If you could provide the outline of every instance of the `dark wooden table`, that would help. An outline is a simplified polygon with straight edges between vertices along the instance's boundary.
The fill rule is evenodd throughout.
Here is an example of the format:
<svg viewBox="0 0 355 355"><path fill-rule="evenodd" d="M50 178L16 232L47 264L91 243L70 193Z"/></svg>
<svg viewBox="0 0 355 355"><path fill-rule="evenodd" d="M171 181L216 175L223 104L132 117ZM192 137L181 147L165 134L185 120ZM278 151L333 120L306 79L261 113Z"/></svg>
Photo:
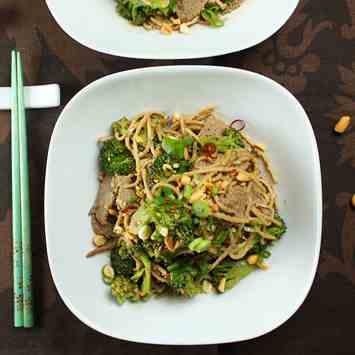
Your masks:
<svg viewBox="0 0 355 355"><path fill-rule="evenodd" d="M32 111L28 114L33 244L36 327L30 330L12 328L11 231L10 117L8 112L0 112L0 351L0 355L109 354L232 354L255 355L265 354L286 355L316 354L329 355L355 354L355 210L350 207L349 199L355 191L355 120L350 131L341 136L335 136L331 129L340 115L349 114L355 116L355 0L301 0L296 12L280 32L259 46L242 52L214 58L188 61L154 61L117 58L96 53L74 42L56 25L43 0L0 0L0 85L10 86L10 50L15 47L21 50L25 61L27 83L59 83L62 88L62 107L56 109ZM218 346L173 347L142 345L111 339L87 327L74 317L59 298L52 281L46 255L43 215L43 191L47 150L52 130L61 110L71 97L86 84L107 74L134 68L163 64L207 64L246 68L266 75L287 87L303 104L310 117L319 143L323 180L324 209L323 238L319 268L311 291L304 304L290 320L272 333L251 341ZM235 327L243 325L235 318Z"/></svg>

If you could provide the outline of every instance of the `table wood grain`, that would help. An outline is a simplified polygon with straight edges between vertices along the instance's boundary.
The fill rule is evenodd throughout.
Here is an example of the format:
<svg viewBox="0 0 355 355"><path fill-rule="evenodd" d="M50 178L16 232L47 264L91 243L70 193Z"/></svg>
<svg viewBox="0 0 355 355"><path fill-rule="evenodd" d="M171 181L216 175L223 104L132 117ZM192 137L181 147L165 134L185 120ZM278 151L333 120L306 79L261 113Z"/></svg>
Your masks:
<svg viewBox="0 0 355 355"><path fill-rule="evenodd" d="M10 116L8 112L0 112L0 343L0 355L111 354L184 354L195 355L232 354L255 355L265 354L286 355L346 355L355 354L354 335L355 303L355 212L349 202L355 187L355 0L326 1L322 0L301 0L297 10L289 21L276 35L259 45L243 52L199 60L168 61L128 59L99 54L80 45L68 37L57 25L49 13L44 0L0 0L0 86L10 86L10 50L16 46L23 53L26 81L32 84L59 83L62 88L62 106L56 109L29 111L28 116L34 273L36 328L29 330L13 328L11 264L11 181L10 158ZM197 64L220 65L248 69L269 76L289 89L304 106L311 120L319 144L323 181L324 210L323 237L319 267L311 292L297 313L285 324L271 333L247 342L215 346L176 347L143 345L116 340L102 335L87 327L74 317L62 302L55 288L50 273L46 253L43 216L44 177L48 145L54 125L62 108L72 96L88 83L107 74L134 68L167 64ZM354 116L352 127L343 135L335 137L331 128L342 114ZM234 327L243 327L242 322L236 317ZM230 315L221 315L221 321Z"/></svg>

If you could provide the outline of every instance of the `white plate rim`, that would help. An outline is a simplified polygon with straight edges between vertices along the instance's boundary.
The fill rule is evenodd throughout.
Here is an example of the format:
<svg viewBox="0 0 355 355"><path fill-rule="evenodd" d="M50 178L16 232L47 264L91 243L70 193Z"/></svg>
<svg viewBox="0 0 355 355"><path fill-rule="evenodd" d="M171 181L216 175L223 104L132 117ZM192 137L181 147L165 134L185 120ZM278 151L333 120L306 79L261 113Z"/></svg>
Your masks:
<svg viewBox="0 0 355 355"><path fill-rule="evenodd" d="M114 338L139 343L161 345L212 345L217 343L214 341L183 342L169 341L158 342L150 341L143 341L138 337L119 337L110 330L99 327L92 323L83 315L79 312L66 296L56 280L51 249L49 241L47 220L48 208L47 198L49 185L48 180L48 167L52 165L52 153L57 130L62 123L65 114L77 100L88 91L102 84L107 81L143 74L147 72L175 71L177 73L180 71L204 71L209 70L234 73L238 72L241 74L248 75L266 81L291 99L302 113L304 117L311 134L311 141L312 151L311 156L315 169L314 181L316 182L315 187L316 194L315 198L318 217L316 223L316 244L312 269L309 270L309 276L303 288L303 295L299 300L295 308L286 315L273 327L266 331L257 332L241 339L227 338L218 344L254 339L271 332L279 327L294 315L304 302L310 291L315 277L318 265L320 253L322 230L323 202L322 195L322 183L319 153L315 136L311 123L307 114L302 106L293 94L284 87L273 80L261 74L242 69L218 66L190 65L179 65L177 66L162 66L141 68L111 74L103 77L89 84L79 91L74 96L66 105L60 114L53 130L50 141L47 157L44 193L44 217L46 241L48 260L52 278L58 292L65 305L77 318L89 327L101 333Z"/></svg>
<svg viewBox="0 0 355 355"><path fill-rule="evenodd" d="M62 22L56 14L51 5L51 0L45 0L49 11L58 26L72 39L79 44L84 46L99 53L112 55L113 56L118 56L126 58L154 60L169 60L192 59L206 58L219 56L242 51L253 47L265 41L281 29L295 12L299 4L300 0L298 0L295 6L291 7L280 23L256 40L252 41L247 45L241 46L235 45L232 43L229 49L216 49L212 48L189 54L182 54L178 55L170 54L166 51L161 55L154 52L147 53L139 51L139 46L135 47L136 50L127 50L118 52L114 50L106 49L102 47L96 47L87 41L78 38L73 32L67 24Z"/></svg>

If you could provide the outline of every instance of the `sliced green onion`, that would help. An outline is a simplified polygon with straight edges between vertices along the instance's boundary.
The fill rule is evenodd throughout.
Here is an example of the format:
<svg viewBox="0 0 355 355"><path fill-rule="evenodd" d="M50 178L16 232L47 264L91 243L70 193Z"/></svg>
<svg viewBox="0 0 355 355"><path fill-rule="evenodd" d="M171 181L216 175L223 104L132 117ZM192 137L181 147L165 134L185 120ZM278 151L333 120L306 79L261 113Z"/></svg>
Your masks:
<svg viewBox="0 0 355 355"><path fill-rule="evenodd" d="M192 210L194 214L198 217L203 218L207 218L209 215L210 209L208 203L204 201L197 201L192 204Z"/></svg>
<svg viewBox="0 0 355 355"><path fill-rule="evenodd" d="M212 241L201 238L197 238L190 242L189 246L188 246L190 250L199 253L203 252L207 250L211 244L211 242Z"/></svg>

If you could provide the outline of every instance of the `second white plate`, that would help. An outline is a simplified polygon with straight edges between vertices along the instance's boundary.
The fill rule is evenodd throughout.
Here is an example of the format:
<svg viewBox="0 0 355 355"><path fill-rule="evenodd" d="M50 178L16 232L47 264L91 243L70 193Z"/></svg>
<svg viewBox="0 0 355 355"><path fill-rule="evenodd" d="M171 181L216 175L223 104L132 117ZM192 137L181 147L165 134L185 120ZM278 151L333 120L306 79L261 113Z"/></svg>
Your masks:
<svg viewBox="0 0 355 355"><path fill-rule="evenodd" d="M207 57L225 54L246 49L259 43L271 36L286 22L297 6L299 0L244 0L240 8L225 16L225 25L220 28L214 28L198 25L192 27L189 34L176 33L170 36L163 35L157 31L147 31L142 28L131 25L116 13L115 0L46 0L52 14L57 22L67 34L80 43L92 49L105 53L124 57L154 59L182 59Z"/></svg>

